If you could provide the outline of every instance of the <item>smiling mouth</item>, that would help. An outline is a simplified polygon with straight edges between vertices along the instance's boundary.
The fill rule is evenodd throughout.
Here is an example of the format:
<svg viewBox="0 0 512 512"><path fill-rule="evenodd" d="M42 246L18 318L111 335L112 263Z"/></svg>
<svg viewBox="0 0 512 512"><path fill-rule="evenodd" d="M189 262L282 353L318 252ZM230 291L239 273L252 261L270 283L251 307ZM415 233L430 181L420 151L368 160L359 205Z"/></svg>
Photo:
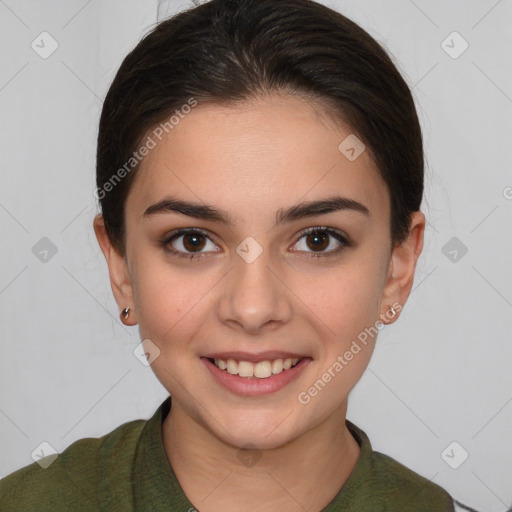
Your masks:
<svg viewBox="0 0 512 512"><path fill-rule="evenodd" d="M236 375L249 378L254 377L261 379L268 378L286 371L294 367L306 358L294 358L267 360L261 361L257 363L253 363L248 361L239 361L232 359L225 360L216 358L208 358L208 360L218 368L232 375Z"/></svg>

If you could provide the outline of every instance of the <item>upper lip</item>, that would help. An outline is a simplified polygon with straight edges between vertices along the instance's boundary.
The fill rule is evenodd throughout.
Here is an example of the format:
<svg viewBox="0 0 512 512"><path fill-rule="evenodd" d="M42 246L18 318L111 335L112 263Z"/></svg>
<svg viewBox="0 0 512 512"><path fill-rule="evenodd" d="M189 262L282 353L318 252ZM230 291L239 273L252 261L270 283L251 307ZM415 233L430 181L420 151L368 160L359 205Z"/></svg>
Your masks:
<svg viewBox="0 0 512 512"><path fill-rule="evenodd" d="M309 357L307 355L281 351L268 351L256 353L250 353L238 351L233 351L231 352L218 352L205 355L202 357L209 358L226 360L229 359L233 359L239 361L246 361L256 363L267 360L284 359L294 359L296 358L301 359Z"/></svg>

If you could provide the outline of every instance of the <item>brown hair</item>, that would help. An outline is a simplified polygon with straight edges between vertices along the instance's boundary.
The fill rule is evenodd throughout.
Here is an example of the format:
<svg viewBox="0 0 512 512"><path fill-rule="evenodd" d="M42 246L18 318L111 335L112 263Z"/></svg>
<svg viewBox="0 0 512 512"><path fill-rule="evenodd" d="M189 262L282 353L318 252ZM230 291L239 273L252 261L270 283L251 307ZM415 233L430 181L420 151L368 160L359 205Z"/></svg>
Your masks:
<svg viewBox="0 0 512 512"><path fill-rule="evenodd" d="M139 166L134 154L150 130L194 101L224 103L243 101L258 95L283 91L323 100L330 114L346 123L366 146L388 188L391 202L390 238L392 246L405 240L410 230L410 213L420 210L424 184L424 159L421 130L410 89L386 52L366 31L340 13L311 0L213 0L184 11L157 24L124 59L106 95L100 119L97 150L96 196L99 200L108 236L116 249L123 255L125 251L125 226L124 205Z"/></svg>

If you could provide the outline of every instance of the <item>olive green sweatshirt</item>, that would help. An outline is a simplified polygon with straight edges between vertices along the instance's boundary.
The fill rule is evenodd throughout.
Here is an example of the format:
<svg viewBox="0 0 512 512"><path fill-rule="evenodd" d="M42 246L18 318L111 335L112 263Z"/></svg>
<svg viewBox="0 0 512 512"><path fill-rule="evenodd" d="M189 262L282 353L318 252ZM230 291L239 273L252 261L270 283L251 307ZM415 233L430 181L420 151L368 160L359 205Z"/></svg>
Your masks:
<svg viewBox="0 0 512 512"><path fill-rule="evenodd" d="M50 511L94 512L133 511L200 512L200 504L192 504L179 485L164 449L162 438L162 423L171 408L170 395L149 420L140 419L125 423L100 438L86 438L76 441L67 448L45 469L40 460L18 470L0 480L0 508L1 512ZM373 450L366 434L347 419L347 427L361 447L360 456L349 478L332 501L321 512L454 512L453 499L445 490L386 455Z"/></svg>

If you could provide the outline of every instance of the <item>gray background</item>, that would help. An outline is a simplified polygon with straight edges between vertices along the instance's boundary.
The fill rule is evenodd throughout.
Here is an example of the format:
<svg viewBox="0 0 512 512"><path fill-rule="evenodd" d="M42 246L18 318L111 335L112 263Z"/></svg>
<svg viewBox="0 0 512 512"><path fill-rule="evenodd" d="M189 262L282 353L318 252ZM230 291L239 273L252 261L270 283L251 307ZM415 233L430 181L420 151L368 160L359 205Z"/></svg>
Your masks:
<svg viewBox="0 0 512 512"><path fill-rule="evenodd" d="M374 448L389 455L448 490L456 498L487 512L502 511L512 503L512 344L510 334L512 319L512 181L511 162L512 75L509 52L512 47L512 1L323 1L363 26L394 55L394 60L413 90L424 131L427 163L426 194L422 209L428 220L424 250L418 265L413 291L397 323L382 330L368 370L352 393L347 417L367 432ZM140 341L137 327L122 326L109 284L107 267L94 235L92 221L97 209L94 191L95 141L101 102L122 59L159 18L192 5L186 1L89 0L58 1L0 0L0 32L2 63L0 69L1 176L0 199L0 341L0 477L32 462L31 453L44 440L61 452L78 438L99 436L132 419L149 417L167 394L154 375L132 353ZM45 30L59 43L56 51L44 60L30 45ZM452 465L459 463L465 450L469 457L456 469L450 467L445 449L454 441L459 444L447 452ZM44 257L45 237L58 249ZM461 55L463 40L450 34L455 31L470 45Z"/></svg>

